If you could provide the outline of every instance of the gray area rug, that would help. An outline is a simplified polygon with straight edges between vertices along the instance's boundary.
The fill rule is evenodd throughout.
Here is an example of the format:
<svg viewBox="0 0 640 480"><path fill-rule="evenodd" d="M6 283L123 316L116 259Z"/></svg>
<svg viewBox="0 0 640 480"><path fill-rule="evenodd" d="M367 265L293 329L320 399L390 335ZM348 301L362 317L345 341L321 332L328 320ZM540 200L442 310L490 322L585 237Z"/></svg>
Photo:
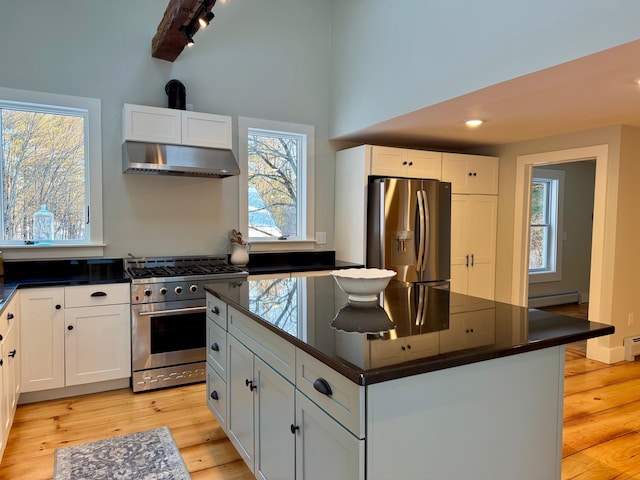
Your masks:
<svg viewBox="0 0 640 480"><path fill-rule="evenodd" d="M168 427L160 428L107 439L71 447L56 449L53 480L191 480L190 476Z"/></svg>

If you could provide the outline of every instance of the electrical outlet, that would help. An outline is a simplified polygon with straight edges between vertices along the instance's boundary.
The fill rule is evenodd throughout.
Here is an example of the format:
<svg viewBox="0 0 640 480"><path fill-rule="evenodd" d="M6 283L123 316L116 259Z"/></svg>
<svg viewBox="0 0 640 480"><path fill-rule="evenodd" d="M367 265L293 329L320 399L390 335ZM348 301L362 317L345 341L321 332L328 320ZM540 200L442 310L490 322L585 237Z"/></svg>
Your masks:
<svg viewBox="0 0 640 480"><path fill-rule="evenodd" d="M632 326L634 322L634 314L632 311L628 316L628 326Z"/></svg>

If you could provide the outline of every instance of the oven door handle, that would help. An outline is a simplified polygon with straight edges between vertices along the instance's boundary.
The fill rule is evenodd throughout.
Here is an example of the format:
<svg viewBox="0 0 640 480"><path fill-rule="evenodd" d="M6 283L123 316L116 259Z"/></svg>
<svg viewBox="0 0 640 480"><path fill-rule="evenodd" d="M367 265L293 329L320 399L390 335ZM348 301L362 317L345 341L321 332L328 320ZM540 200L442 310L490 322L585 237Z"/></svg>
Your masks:
<svg viewBox="0 0 640 480"><path fill-rule="evenodd" d="M173 314L180 313L197 313L206 311L206 306L196 307L173 309L153 311L141 311L137 313L140 316L157 316Z"/></svg>

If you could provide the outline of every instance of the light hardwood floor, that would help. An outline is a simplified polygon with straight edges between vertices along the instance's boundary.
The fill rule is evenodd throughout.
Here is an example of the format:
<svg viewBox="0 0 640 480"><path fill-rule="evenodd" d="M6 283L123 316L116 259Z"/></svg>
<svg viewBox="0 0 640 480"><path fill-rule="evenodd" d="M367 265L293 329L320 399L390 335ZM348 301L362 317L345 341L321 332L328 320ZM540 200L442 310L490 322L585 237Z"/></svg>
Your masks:
<svg viewBox="0 0 640 480"><path fill-rule="evenodd" d="M201 384L133 395L128 389L19 406L0 470L0 479L46 480L52 478L54 449L161 426L169 426L187 466L194 480L249 480L254 478L205 406L205 386ZM568 348L566 353L562 480L626 480L640 478L640 361L618 364L611 366L587 359L579 350Z"/></svg>

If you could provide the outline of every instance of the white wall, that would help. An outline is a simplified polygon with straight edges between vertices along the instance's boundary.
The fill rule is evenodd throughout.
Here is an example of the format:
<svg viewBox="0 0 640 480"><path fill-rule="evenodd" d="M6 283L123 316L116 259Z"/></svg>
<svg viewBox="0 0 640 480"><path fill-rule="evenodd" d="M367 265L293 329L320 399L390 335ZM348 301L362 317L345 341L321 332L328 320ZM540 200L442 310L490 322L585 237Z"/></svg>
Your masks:
<svg viewBox="0 0 640 480"><path fill-rule="evenodd" d="M167 106L164 84L175 77L185 84L188 102L198 111L231 115L236 128L238 116L311 124L316 126L316 177L317 207L316 230L326 231L329 242L333 237L333 185L334 157L328 142L330 39L330 0L232 0L215 4L212 26L195 34L196 46L183 52L174 63L151 58L151 42L169 0L22 0L18 2L3 2L0 8L0 86L98 98L102 99L102 129L106 256L193 254L227 252L228 232L238 224L238 178L208 179L127 175L121 174L121 109L123 103ZM237 135L234 139L234 150L237 154Z"/></svg>
<svg viewBox="0 0 640 480"><path fill-rule="evenodd" d="M640 16L640 2L633 0L606 2L599 0L540 0L529 2L506 0L490 0L479 2L440 0L421 1L413 0L332 0L332 34L334 41L332 60L332 94L331 137L337 137L473 91L628 42L638 38L637 20Z"/></svg>

